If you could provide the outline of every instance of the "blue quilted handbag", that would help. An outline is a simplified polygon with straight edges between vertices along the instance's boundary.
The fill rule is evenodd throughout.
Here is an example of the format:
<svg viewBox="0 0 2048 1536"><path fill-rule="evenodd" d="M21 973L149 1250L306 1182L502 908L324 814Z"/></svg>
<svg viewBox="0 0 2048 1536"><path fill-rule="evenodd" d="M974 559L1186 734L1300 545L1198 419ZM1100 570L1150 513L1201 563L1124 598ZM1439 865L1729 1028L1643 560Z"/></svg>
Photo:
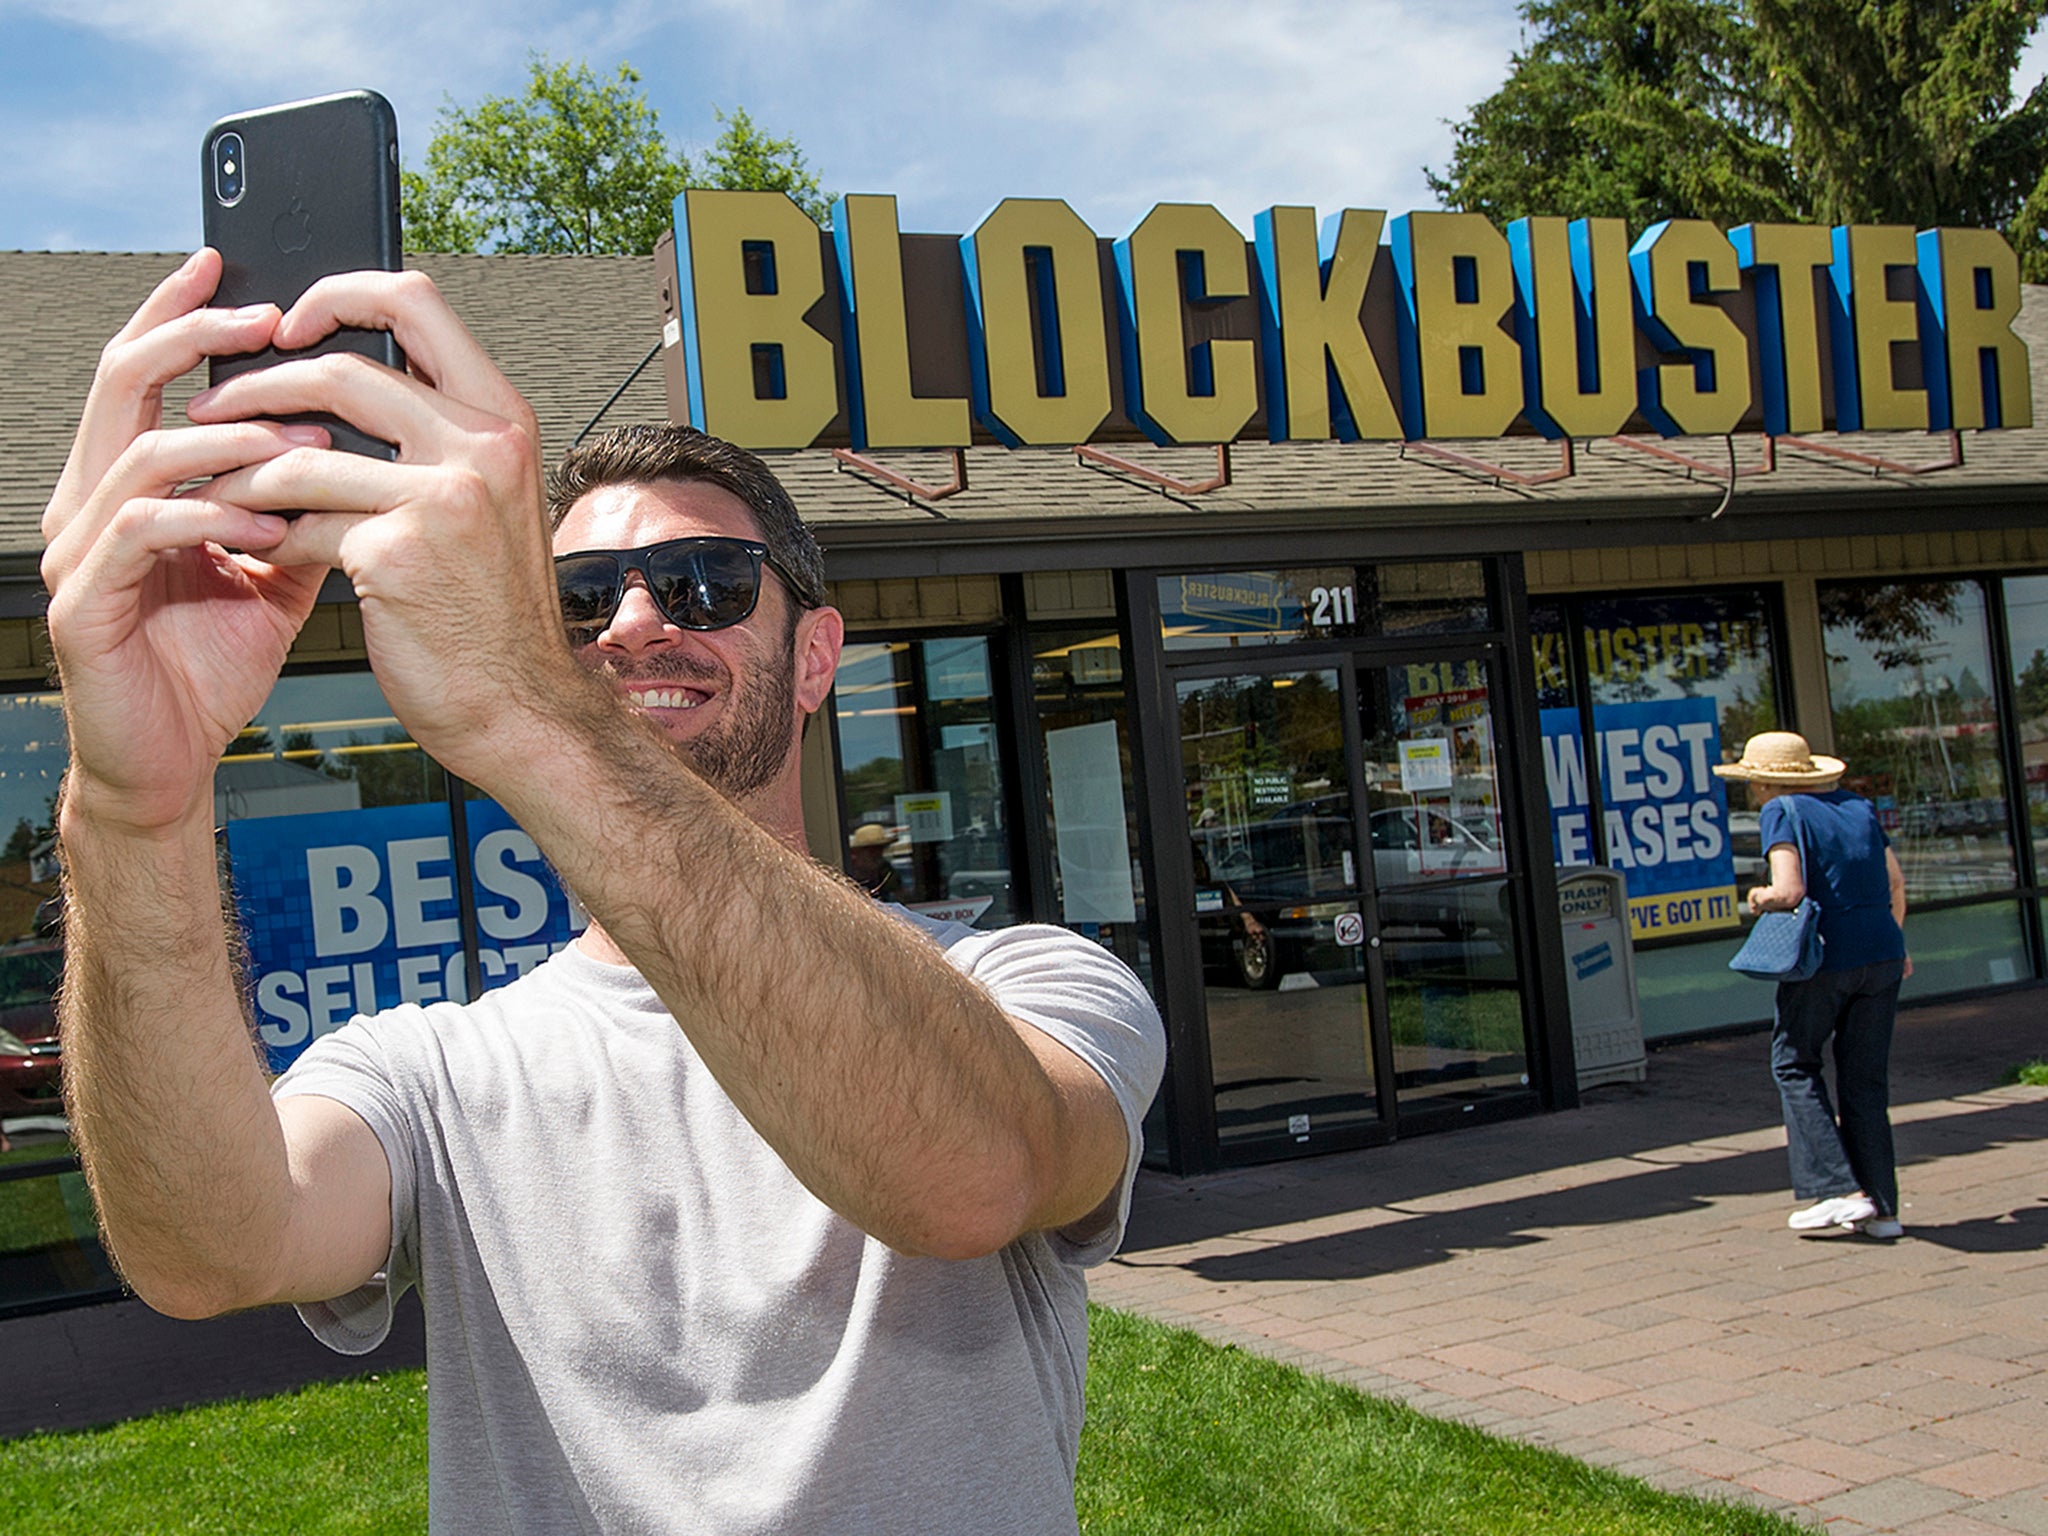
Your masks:
<svg viewBox="0 0 2048 1536"><path fill-rule="evenodd" d="M1808 896L1792 912L1767 912L1759 916L1745 942L1729 963L1729 968L1753 979L1777 982L1803 981L1814 975L1822 963L1823 941L1819 927L1820 907Z"/></svg>
<svg viewBox="0 0 2048 1536"><path fill-rule="evenodd" d="M1790 912L1765 912L1758 917L1741 948L1728 964L1730 969L1753 979L1775 982L1795 982L1809 979L1821 967L1824 943L1820 931L1821 907L1808 895ZM1791 798L1785 804L1795 829L1803 870L1807 862L1803 827Z"/></svg>

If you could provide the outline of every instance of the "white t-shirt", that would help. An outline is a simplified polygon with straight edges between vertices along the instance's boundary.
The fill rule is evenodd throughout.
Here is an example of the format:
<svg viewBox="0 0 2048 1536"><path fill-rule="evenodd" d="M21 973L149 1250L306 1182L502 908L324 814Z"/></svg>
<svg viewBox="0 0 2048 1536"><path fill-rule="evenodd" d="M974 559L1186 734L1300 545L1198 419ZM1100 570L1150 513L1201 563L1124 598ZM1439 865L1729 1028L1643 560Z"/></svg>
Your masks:
<svg viewBox="0 0 2048 1536"><path fill-rule="evenodd" d="M1118 1201L1091 1229L1027 1235L995 1255L967 1262L905 1257L866 1235L814 1198L739 1114L639 973L570 950L474 1003L396 1007L318 1040L276 1085L277 1095L321 1094L355 1109L379 1138L391 1166L393 1247L385 1274L356 1293L300 1309L315 1334L337 1351L364 1352L386 1336L396 1298L417 1285L428 1313L430 1526L468 1536L499 1532L912 1533L1070 1533L1086 1349L1085 1266L1106 1259L1120 1242L1140 1150L1140 1122L1163 1070L1163 1030L1142 985L1105 950L1063 929L1025 926L988 933L911 918L1011 1013L1072 1048L1110 1084L1125 1116L1129 1149Z"/></svg>

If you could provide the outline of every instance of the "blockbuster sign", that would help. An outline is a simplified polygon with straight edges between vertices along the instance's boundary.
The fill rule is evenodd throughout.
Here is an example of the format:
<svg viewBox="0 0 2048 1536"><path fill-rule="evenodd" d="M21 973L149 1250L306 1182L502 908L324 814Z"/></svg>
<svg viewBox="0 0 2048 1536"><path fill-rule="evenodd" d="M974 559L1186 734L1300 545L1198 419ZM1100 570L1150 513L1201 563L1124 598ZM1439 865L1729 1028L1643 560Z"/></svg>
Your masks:
<svg viewBox="0 0 2048 1536"><path fill-rule="evenodd" d="M673 241L661 242L670 416L754 449L800 449L829 438L863 449L959 448L988 438L1008 446L1063 446L1139 434L1161 444L1221 444L1255 433L1275 442L1497 437L1516 430L1576 439L1644 429L1666 435L2018 427L2032 424L2027 349L2012 329L2021 291L2016 257L2000 232L1974 229L1658 222L1631 245L1621 219L1523 218L1500 230L1480 214L1347 209L1319 221L1310 207L1273 206L1257 216L1250 240L1212 205L1159 204L1124 236L1105 240L1060 199L1006 198L967 235L902 234L893 195L843 196L824 232L782 193L688 190L674 201Z"/></svg>

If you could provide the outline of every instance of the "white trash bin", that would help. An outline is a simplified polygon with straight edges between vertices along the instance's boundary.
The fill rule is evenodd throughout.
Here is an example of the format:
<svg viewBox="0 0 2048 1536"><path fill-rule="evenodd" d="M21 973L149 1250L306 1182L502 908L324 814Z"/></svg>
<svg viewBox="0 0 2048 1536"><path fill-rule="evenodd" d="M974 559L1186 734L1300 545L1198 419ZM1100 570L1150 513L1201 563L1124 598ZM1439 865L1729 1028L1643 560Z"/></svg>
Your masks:
<svg viewBox="0 0 2048 1536"><path fill-rule="evenodd" d="M1580 1090L1609 1083L1644 1081L1646 1058L1628 915L1625 877L1620 872L1594 866L1560 872L1557 884L1577 1079Z"/></svg>

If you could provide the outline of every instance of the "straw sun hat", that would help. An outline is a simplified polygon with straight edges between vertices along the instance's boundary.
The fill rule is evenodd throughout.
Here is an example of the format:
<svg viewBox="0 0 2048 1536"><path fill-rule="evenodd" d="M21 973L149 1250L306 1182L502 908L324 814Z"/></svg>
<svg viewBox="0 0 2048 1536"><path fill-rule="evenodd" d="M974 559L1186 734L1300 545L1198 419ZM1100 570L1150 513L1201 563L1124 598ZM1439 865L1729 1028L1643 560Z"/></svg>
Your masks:
<svg viewBox="0 0 2048 1536"><path fill-rule="evenodd" d="M1713 765L1712 772L1723 778L1792 786L1825 784L1842 778L1847 765L1838 758L1812 753L1805 737L1793 732L1763 732L1748 738L1740 762Z"/></svg>

